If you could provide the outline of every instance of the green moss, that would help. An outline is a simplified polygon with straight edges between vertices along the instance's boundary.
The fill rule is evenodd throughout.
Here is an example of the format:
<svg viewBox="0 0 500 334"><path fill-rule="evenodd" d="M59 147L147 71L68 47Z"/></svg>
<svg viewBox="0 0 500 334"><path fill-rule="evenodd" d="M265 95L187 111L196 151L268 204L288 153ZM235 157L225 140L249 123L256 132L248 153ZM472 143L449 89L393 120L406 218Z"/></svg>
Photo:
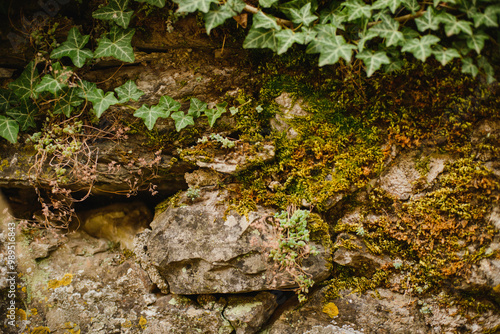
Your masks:
<svg viewBox="0 0 500 334"><path fill-rule="evenodd" d="M497 201L500 185L497 177L472 158L467 157L448 164L440 180L440 187L423 196L404 203L397 201L385 204L392 215L391 219L383 217L374 221L365 223L369 232L367 240L370 249L375 249L416 262L411 268L409 277L413 288L425 286L429 287L440 286L443 280L456 279L466 279L471 266L487 256L485 250L495 234L494 228L485 218L492 205Z"/></svg>
<svg viewBox="0 0 500 334"><path fill-rule="evenodd" d="M369 290L373 290L388 283L390 272L386 270L378 270L370 277L360 276L355 273L354 270L346 267L336 265L334 269L334 276L335 278L325 282L323 284L327 286L324 296L325 296L325 301L330 301L335 299L341 297L340 292L343 290L349 290L353 293L363 293Z"/></svg>

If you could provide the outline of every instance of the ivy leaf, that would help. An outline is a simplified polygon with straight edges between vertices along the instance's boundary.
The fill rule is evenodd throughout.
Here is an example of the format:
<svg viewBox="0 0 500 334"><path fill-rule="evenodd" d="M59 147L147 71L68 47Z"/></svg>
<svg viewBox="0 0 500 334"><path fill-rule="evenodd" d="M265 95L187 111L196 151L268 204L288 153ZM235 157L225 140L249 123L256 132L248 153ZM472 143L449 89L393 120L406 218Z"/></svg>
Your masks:
<svg viewBox="0 0 500 334"><path fill-rule="evenodd" d="M99 41L98 46L95 52L94 56L95 58L102 57L112 56L119 60L127 62L133 62L135 58L133 50L131 43L132 38L135 32L135 29L130 29L122 30L115 26L113 26L107 36L102 35Z"/></svg>
<svg viewBox="0 0 500 334"><path fill-rule="evenodd" d="M115 96L113 92L108 92L104 94L103 90L96 88L88 93L87 98L89 101L93 103L93 108L97 117L100 118L104 111L108 109L112 105L119 103Z"/></svg>
<svg viewBox="0 0 500 334"><path fill-rule="evenodd" d="M76 87L77 96L86 100L91 91L93 91L97 89L97 85L94 83L83 80L82 79L81 84L77 89Z"/></svg>
<svg viewBox="0 0 500 334"><path fill-rule="evenodd" d="M93 54L91 50L87 49L82 49L87 43L89 39L89 35L82 36L77 28L73 27L69 32L68 36L66 41L64 42L57 48L52 51L50 57L53 59L59 59L67 55L72 61L74 65L80 68L85 64L86 60L92 58Z"/></svg>
<svg viewBox="0 0 500 334"><path fill-rule="evenodd" d="M79 93L78 88L69 88L64 91L60 96L57 101L54 107L54 114L63 114L67 117L70 117L72 110L77 106L81 105L85 101L79 97Z"/></svg>
<svg viewBox="0 0 500 334"><path fill-rule="evenodd" d="M114 89L117 94L119 99L119 103L124 103L130 101L128 100L138 101L139 98L143 95L144 95L144 92L138 89L134 81L130 80L121 86Z"/></svg>
<svg viewBox="0 0 500 334"><path fill-rule="evenodd" d="M230 107L229 110L232 116L233 116L237 113L239 112L239 108L232 106L234 107Z"/></svg>
<svg viewBox="0 0 500 334"><path fill-rule="evenodd" d="M0 111L6 111L10 106L12 99L12 94L13 94L12 90L8 90L6 89L0 88Z"/></svg>
<svg viewBox="0 0 500 334"><path fill-rule="evenodd" d="M483 57L480 57L478 60L478 64L481 69L483 69L486 75L487 80L488 84L490 84L496 81L495 77L494 76L494 70L490 63Z"/></svg>
<svg viewBox="0 0 500 334"><path fill-rule="evenodd" d="M436 44L440 39L433 35L425 35L419 39L415 38L409 41L402 47L401 51L406 52L411 52L414 56L416 58L424 62L432 53L431 45Z"/></svg>
<svg viewBox="0 0 500 334"><path fill-rule="evenodd" d="M448 37L461 32L465 32L467 34L472 35L472 29L471 27L472 23L468 21L459 20L454 16L448 13L442 13L438 15L438 20L443 23L444 23L445 27L445 32Z"/></svg>
<svg viewBox="0 0 500 334"><path fill-rule="evenodd" d="M163 8L165 5L165 0L136 0L134 1L141 2L145 2L152 5L156 6L160 8Z"/></svg>
<svg viewBox="0 0 500 334"><path fill-rule="evenodd" d="M299 9L296 9L292 8L288 11L288 15L292 21L293 22L297 24L303 24L304 26L308 26L317 19L319 17L313 14L312 13L311 8L311 4L309 1L308 3Z"/></svg>
<svg viewBox="0 0 500 334"><path fill-rule="evenodd" d="M10 118L3 116L0 115L0 136L6 139L13 144L17 142L17 137L19 130L19 124L14 120Z"/></svg>
<svg viewBox="0 0 500 334"><path fill-rule="evenodd" d="M92 17L97 19L104 20L110 20L114 22L123 28L127 28L131 19L133 12L132 10L126 12L128 0L109 0L109 4L106 6L96 10L92 13Z"/></svg>
<svg viewBox="0 0 500 334"><path fill-rule="evenodd" d="M419 31L423 32L428 29L433 30L438 30L440 21L439 22L438 16L434 9L432 9L434 8L429 6L423 16L419 17L420 18L415 19L415 22Z"/></svg>
<svg viewBox="0 0 500 334"><path fill-rule="evenodd" d="M184 12L189 13L193 12L198 11L205 13L209 11L211 2L212 3L218 3L218 0L173 0L174 3L178 4L178 8L177 12Z"/></svg>
<svg viewBox="0 0 500 334"><path fill-rule="evenodd" d="M315 29L311 27L307 27L303 26L301 29L303 40L301 44L308 44L313 41L314 41L318 33ZM296 42L299 43L301 42Z"/></svg>
<svg viewBox="0 0 500 334"><path fill-rule="evenodd" d="M259 0L259 4L261 7L268 8L272 6L273 5L279 1L277 0Z"/></svg>
<svg viewBox="0 0 500 334"><path fill-rule="evenodd" d="M214 127L213 126L218 118L220 118L221 115L226 112L227 101L216 105L216 109L206 109L205 111L205 115L207 116L209 123L210 127Z"/></svg>
<svg viewBox="0 0 500 334"><path fill-rule="evenodd" d="M403 4L405 7L406 8L412 12L412 14L416 13L421 8L417 0L403 0Z"/></svg>
<svg viewBox="0 0 500 334"><path fill-rule="evenodd" d="M336 25L330 24L317 24L314 28L317 32L317 37L309 43L305 53L320 53L322 48L321 41L335 38L337 29Z"/></svg>
<svg viewBox="0 0 500 334"><path fill-rule="evenodd" d="M167 117L171 112L178 111L181 106L181 104L173 99L172 97L168 96L162 96L159 101L158 106L162 108L168 113Z"/></svg>
<svg viewBox="0 0 500 334"><path fill-rule="evenodd" d="M73 72L67 68L63 68L60 63L55 63L52 67L52 74L46 74L34 89L38 93L46 92L46 91L51 93L56 97L60 91L67 86L67 82L69 78Z"/></svg>
<svg viewBox="0 0 500 334"><path fill-rule="evenodd" d="M179 132L184 128L189 125L193 125L195 124L193 119L190 115L186 115L181 111L177 111L171 115L171 118L175 121L175 125L177 132Z"/></svg>
<svg viewBox="0 0 500 334"><path fill-rule="evenodd" d="M485 13L479 13L479 12L472 15L472 17L474 20L474 24L476 28L482 25L489 27L498 27L497 15L500 10L496 7L492 5L493 6L488 6L484 12Z"/></svg>
<svg viewBox="0 0 500 334"><path fill-rule="evenodd" d="M346 43L345 39L341 36L333 36L332 38L319 40L321 47L319 62L319 66L322 66L330 64L334 64L338 62L339 58L343 58L349 63L351 59L352 55L352 50L357 48L354 45Z"/></svg>
<svg viewBox="0 0 500 334"><path fill-rule="evenodd" d="M190 107L188 111L188 115L193 117L194 118L198 118L201 114L201 112L204 112L207 108L207 103L205 103L196 98L191 98L190 105Z"/></svg>
<svg viewBox="0 0 500 334"><path fill-rule="evenodd" d="M235 15L239 14L243 11L247 4L242 0L227 0L225 4L225 6L228 6L231 10L235 12Z"/></svg>
<svg viewBox="0 0 500 334"><path fill-rule="evenodd" d="M477 8L475 2L469 1L460 1L460 10L468 16L466 17L472 18L477 12Z"/></svg>
<svg viewBox="0 0 500 334"><path fill-rule="evenodd" d="M265 14L261 11L260 11L256 13L258 14L254 14L252 28L261 28L270 29L281 30L281 26L278 25L275 17L271 15L267 15Z"/></svg>
<svg viewBox="0 0 500 334"><path fill-rule="evenodd" d="M388 64L384 65L384 71L387 73L389 73L400 70L403 67L404 63L404 62L400 60L395 60L397 61L392 61Z"/></svg>
<svg viewBox="0 0 500 334"><path fill-rule="evenodd" d="M397 8L401 5L402 1L403 0L378 0L372 5L372 9L381 9L390 8L390 9L393 14L395 13Z"/></svg>
<svg viewBox="0 0 500 334"><path fill-rule="evenodd" d="M478 72L479 72L478 68L474 65L473 60L470 58L462 58L462 73L469 74L473 76L473 77L477 76Z"/></svg>
<svg viewBox="0 0 500 334"><path fill-rule="evenodd" d="M134 112L134 116L143 119L146 126L151 132L158 118L166 118L170 115L165 109L158 105L149 107L145 105L143 105Z"/></svg>
<svg viewBox="0 0 500 334"><path fill-rule="evenodd" d="M277 51L277 47L278 43L275 34L276 31L272 29L271 30L260 28L256 28L258 29L252 27L250 30L243 43L243 47L248 49L249 48L269 48L274 51Z"/></svg>
<svg viewBox="0 0 500 334"><path fill-rule="evenodd" d="M416 38L420 37L420 34L416 31L408 27L403 27L401 30L405 39L405 41L408 41L414 38Z"/></svg>
<svg viewBox="0 0 500 334"><path fill-rule="evenodd" d="M392 45L396 45L400 42L405 41L403 33L399 31L399 24L400 23L389 17L386 17L382 22L369 29L368 32L372 32L385 39L385 42L388 47Z"/></svg>
<svg viewBox="0 0 500 334"><path fill-rule="evenodd" d="M389 64L390 61L385 52L380 51L373 54L369 51L364 51L356 55L356 58L362 59L366 67L367 76L369 77L376 71L384 64Z"/></svg>
<svg viewBox="0 0 500 334"><path fill-rule="evenodd" d="M356 20L356 19L365 17L366 18L370 18L371 16L371 6L367 5L363 2L360 0L349 0L344 3L344 7L348 8L348 12L349 14L347 20L350 21Z"/></svg>
<svg viewBox="0 0 500 334"><path fill-rule="evenodd" d="M19 106L13 109L7 110L6 114L16 120L20 127L21 131L25 131L29 128L35 128L36 124L34 118L38 110L36 106L28 99L22 100Z"/></svg>
<svg viewBox="0 0 500 334"><path fill-rule="evenodd" d="M456 49L451 48L449 49L439 48L435 50L433 50L433 54L436 59L444 66L453 59L456 58L460 58L460 54L459 53Z"/></svg>
<svg viewBox="0 0 500 334"><path fill-rule="evenodd" d="M474 50L475 50L479 55L482 49L483 49L485 40L489 38L484 32L480 31L470 36L467 36L466 41L468 47Z"/></svg>
<svg viewBox="0 0 500 334"><path fill-rule="evenodd" d="M304 33L300 32L296 33L290 29L284 29L280 31L275 35L278 40L278 44L277 53L279 55L284 53L295 43L304 44L304 42L305 38Z"/></svg>
<svg viewBox="0 0 500 334"><path fill-rule="evenodd" d="M31 61L26 67L20 77L13 81L8 86L20 100L31 98L37 98L38 94L34 89L37 84L39 74L34 61Z"/></svg>
<svg viewBox="0 0 500 334"><path fill-rule="evenodd" d="M205 21L205 26L208 36L211 30L216 27L224 23L227 19L237 15L230 7L226 4L222 6L212 6L212 9L204 15Z"/></svg>

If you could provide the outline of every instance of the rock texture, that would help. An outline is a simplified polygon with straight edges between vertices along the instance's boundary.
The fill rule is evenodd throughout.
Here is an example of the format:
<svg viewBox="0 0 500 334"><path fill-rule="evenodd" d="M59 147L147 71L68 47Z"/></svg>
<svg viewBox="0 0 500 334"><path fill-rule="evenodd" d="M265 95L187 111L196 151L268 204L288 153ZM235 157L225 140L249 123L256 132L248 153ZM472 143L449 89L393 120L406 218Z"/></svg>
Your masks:
<svg viewBox="0 0 500 334"><path fill-rule="evenodd" d="M200 199L188 206L170 207L156 216L151 225L152 230L144 244L136 247L145 249L148 260L144 265L147 270L151 270L151 263L163 281L154 283L161 285L169 284L171 293L182 294L238 293L254 291L292 288L297 286L293 278L285 271L281 271L278 264L269 259L269 252L277 242L276 229L265 219L273 214L273 210L260 208L255 212L250 212L246 218L230 210L224 200L229 194L224 191L210 191L202 194ZM316 281L321 281L329 275L327 264L329 250L322 245L313 243L320 253L303 261L303 269Z"/></svg>

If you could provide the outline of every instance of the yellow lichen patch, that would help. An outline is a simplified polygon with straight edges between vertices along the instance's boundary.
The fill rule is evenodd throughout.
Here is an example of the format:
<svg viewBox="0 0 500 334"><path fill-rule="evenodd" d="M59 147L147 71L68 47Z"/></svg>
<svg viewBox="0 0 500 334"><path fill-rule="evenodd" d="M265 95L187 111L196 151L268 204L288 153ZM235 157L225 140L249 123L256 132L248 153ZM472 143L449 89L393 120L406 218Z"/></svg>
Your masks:
<svg viewBox="0 0 500 334"><path fill-rule="evenodd" d="M33 308L29 311L31 311L31 315L33 315L33 316L38 314L38 310L35 308Z"/></svg>
<svg viewBox="0 0 500 334"><path fill-rule="evenodd" d="M79 325L75 323L71 322L68 322L64 323L65 334L80 334L81 331Z"/></svg>
<svg viewBox="0 0 500 334"><path fill-rule="evenodd" d="M68 273L64 275L62 279L58 280L55 279L48 282L48 288L51 289L55 289L62 286L66 286L70 284L71 284L73 276L73 275Z"/></svg>
<svg viewBox="0 0 500 334"><path fill-rule="evenodd" d="M121 323L121 327L125 328L129 328L132 327L132 324L130 320L126 320L125 322Z"/></svg>
<svg viewBox="0 0 500 334"><path fill-rule="evenodd" d="M142 316L141 315L139 322L140 327L143 329L145 329L147 326L147 320Z"/></svg>
<svg viewBox="0 0 500 334"><path fill-rule="evenodd" d="M35 328L31 331L31 334L46 334L51 332L49 328L48 327L40 326Z"/></svg>
<svg viewBox="0 0 500 334"><path fill-rule="evenodd" d="M22 309L16 309L16 320L19 321L23 321L27 320L27 316L26 312Z"/></svg>
<svg viewBox="0 0 500 334"><path fill-rule="evenodd" d="M496 286L493 288L493 290L494 292L499 293L500 293L500 284Z"/></svg>
<svg viewBox="0 0 500 334"><path fill-rule="evenodd" d="M333 318L337 316L338 316L339 312L338 308L333 302L329 302L331 303L328 303L324 306L322 311L328 315L329 317Z"/></svg>

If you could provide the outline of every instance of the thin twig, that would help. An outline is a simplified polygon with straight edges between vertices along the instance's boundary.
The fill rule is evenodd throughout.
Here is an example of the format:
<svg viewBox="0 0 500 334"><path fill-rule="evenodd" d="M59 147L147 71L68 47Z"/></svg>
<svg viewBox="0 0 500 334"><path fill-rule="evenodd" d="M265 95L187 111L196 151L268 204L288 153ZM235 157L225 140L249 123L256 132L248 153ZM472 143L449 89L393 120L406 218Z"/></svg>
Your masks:
<svg viewBox="0 0 500 334"><path fill-rule="evenodd" d="M293 26L293 22L290 21L285 19L277 18L276 17L276 22L281 26L289 27L292 28ZM253 6L247 4L243 10L252 14L257 14L260 10L257 8Z"/></svg>
<svg viewBox="0 0 500 334"><path fill-rule="evenodd" d="M423 9L420 10L414 14L409 14L399 17L394 18L394 20L400 22L405 22L422 16L427 12ZM377 22L372 22L368 23L368 27L370 27L378 24L382 22L383 21L375 21Z"/></svg>

